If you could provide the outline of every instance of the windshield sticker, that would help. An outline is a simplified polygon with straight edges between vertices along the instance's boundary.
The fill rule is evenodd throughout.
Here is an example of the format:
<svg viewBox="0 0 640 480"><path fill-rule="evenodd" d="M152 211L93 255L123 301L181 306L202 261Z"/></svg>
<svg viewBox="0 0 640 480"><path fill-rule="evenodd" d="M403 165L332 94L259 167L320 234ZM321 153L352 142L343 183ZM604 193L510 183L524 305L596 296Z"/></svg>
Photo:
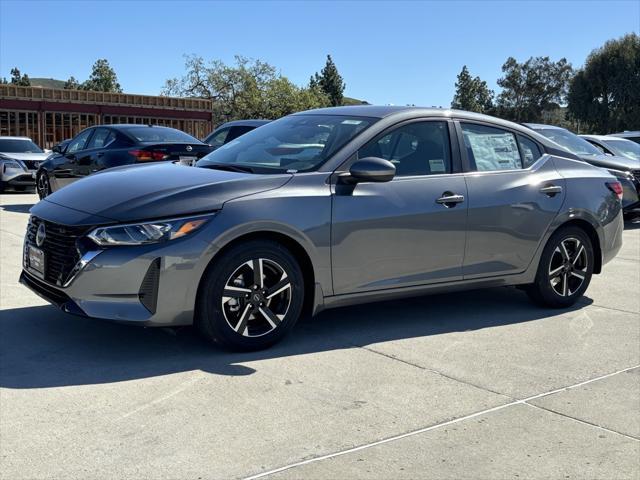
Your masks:
<svg viewBox="0 0 640 480"><path fill-rule="evenodd" d="M443 173L446 171L445 168L444 160L442 159L432 159L430 160L429 161L429 166L432 173Z"/></svg>
<svg viewBox="0 0 640 480"><path fill-rule="evenodd" d="M359 125L363 122L360 120L348 119L350 120L343 120L341 123L341 124L346 125Z"/></svg>

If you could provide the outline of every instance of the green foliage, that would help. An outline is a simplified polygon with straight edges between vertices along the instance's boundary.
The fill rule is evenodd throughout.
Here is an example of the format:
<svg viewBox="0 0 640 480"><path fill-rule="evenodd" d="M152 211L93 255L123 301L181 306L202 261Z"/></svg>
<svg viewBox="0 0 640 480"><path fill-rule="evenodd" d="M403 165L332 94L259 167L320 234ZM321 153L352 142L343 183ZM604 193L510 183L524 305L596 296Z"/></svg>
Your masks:
<svg viewBox="0 0 640 480"><path fill-rule="evenodd" d="M465 64L457 77L457 81L455 85L456 89L450 108L482 113L490 113L493 107L493 91L489 89L486 82L482 80L477 76L475 78L471 76Z"/></svg>
<svg viewBox="0 0 640 480"><path fill-rule="evenodd" d="M320 74L316 73L310 78L309 87L311 89L320 89L329 99L332 106L339 106L343 105L343 95L346 85L338 71L337 68L330 55L327 55L327 59L325 65L321 71Z"/></svg>
<svg viewBox="0 0 640 480"><path fill-rule="evenodd" d="M581 122L582 130L603 133L640 128L640 36L632 32L619 39L607 41L603 47L593 50L587 59L583 68L577 72L570 85L568 97L568 108L570 117Z"/></svg>
<svg viewBox="0 0 640 480"><path fill-rule="evenodd" d="M555 63L547 57L532 57L523 63L518 63L513 57L509 57L502 67L503 77L496 82L503 89L498 96L496 105L498 115L504 118L518 122L540 122L544 111L554 110L564 103L573 69L564 57Z"/></svg>
<svg viewBox="0 0 640 480"><path fill-rule="evenodd" d="M88 80L79 85L79 89L106 92L122 93L122 89L117 79L117 76L114 70L110 65L107 59L98 59L94 64L92 68L92 72Z"/></svg>
<svg viewBox="0 0 640 480"><path fill-rule="evenodd" d="M80 88L80 84L77 79L76 80L74 76L71 76L64 84L63 88L66 89L76 90Z"/></svg>
<svg viewBox="0 0 640 480"><path fill-rule="evenodd" d="M181 78L170 79L166 81L162 91L163 95L207 98L213 101L214 124L237 119L257 118L274 119L297 111L328 106L330 101L318 87L303 88L298 87L276 71L275 67L265 62L236 56L234 65L228 65L218 59L207 63L201 56L186 56L185 66L186 74Z"/></svg>
<svg viewBox="0 0 640 480"><path fill-rule="evenodd" d="M14 85L21 86L30 86L31 84L30 80L27 74L21 74L20 70L15 66L11 71L11 78L10 83Z"/></svg>

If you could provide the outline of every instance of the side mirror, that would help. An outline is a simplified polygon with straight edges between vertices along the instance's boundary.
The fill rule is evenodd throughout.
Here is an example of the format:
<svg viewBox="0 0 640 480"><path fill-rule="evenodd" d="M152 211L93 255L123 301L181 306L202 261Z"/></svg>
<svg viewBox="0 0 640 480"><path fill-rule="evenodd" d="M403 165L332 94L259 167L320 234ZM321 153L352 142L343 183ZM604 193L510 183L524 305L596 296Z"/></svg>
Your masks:
<svg viewBox="0 0 640 480"><path fill-rule="evenodd" d="M56 153L63 154L66 150L66 144L56 144L52 149L52 151Z"/></svg>
<svg viewBox="0 0 640 480"><path fill-rule="evenodd" d="M389 161L381 158L373 157L368 157L355 161L350 168L348 177L344 179L349 183L368 182L387 182L392 180L396 173L396 167Z"/></svg>

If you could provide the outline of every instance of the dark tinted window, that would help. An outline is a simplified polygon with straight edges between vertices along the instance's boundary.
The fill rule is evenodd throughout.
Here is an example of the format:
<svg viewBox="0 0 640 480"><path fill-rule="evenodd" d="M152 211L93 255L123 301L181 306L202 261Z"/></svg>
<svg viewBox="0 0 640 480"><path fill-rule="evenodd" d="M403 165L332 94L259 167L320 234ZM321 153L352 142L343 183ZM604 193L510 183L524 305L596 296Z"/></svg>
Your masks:
<svg viewBox="0 0 640 480"><path fill-rule="evenodd" d="M392 162L396 167L396 176L406 176L451 173L451 158L447 122L418 122L402 126L375 138L358 151L358 158L373 157L383 158Z"/></svg>
<svg viewBox="0 0 640 480"><path fill-rule="evenodd" d="M30 140L22 139L0 139L0 152L11 153L42 153L42 150L34 143Z"/></svg>
<svg viewBox="0 0 640 480"><path fill-rule="evenodd" d="M107 145L115 139L115 135L111 130L103 128L98 128L88 144L87 149L101 148Z"/></svg>
<svg viewBox="0 0 640 480"><path fill-rule="evenodd" d="M522 169L522 164L516 141L515 134L498 128L481 125L463 123L462 127L464 142L467 154L471 162L475 164L477 171L484 171L509 170Z"/></svg>
<svg viewBox="0 0 640 480"><path fill-rule="evenodd" d="M94 129L87 129L82 132L77 136L73 139L71 141L66 149L65 153L72 153L84 149L88 139Z"/></svg>
<svg viewBox="0 0 640 480"><path fill-rule="evenodd" d="M234 126L233 128L232 126L227 137L225 140L225 143L230 141L256 128L257 127L245 126Z"/></svg>
<svg viewBox="0 0 640 480"><path fill-rule="evenodd" d="M142 126L138 127L131 127L126 129L126 132L140 142L152 142L169 143L173 142L190 143L201 143L199 140L179 130L164 127L150 126Z"/></svg>
<svg viewBox="0 0 640 480"><path fill-rule="evenodd" d="M322 115L307 114L288 116L255 129L227 143L197 162L199 167L205 167L212 164L227 164L248 167L258 172L283 172L288 170L303 171L310 171L315 169L349 141L370 126L376 119L335 115Z"/></svg>
<svg viewBox="0 0 640 480"><path fill-rule="evenodd" d="M542 152L537 144L528 138L520 135L518 135L518 140L520 144L521 153L522 157L522 161L524 168L527 168L533 164L536 160L542 156Z"/></svg>
<svg viewBox="0 0 640 480"><path fill-rule="evenodd" d="M562 128L544 128L535 130L556 143L560 145L572 153L579 156L596 156L601 154L601 152L589 142L569 131Z"/></svg>

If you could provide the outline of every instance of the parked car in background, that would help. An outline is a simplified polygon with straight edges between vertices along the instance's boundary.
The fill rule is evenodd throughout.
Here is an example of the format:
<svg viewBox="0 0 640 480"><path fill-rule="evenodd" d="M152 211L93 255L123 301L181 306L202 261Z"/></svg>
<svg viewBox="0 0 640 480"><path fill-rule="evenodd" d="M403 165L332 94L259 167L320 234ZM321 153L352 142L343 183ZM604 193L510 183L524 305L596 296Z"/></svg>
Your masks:
<svg viewBox="0 0 640 480"><path fill-rule="evenodd" d="M42 162L47 158L48 154L39 147L29 137L22 137L2 136L0 139L0 193L6 189L11 188L18 190L23 190L27 188L32 188L35 184L35 180L36 172Z"/></svg>
<svg viewBox="0 0 640 480"><path fill-rule="evenodd" d="M288 116L257 129L201 159L193 169L168 163L108 170L65 187L33 207L25 239L21 282L68 313L146 326L196 325L205 337L229 348L247 350L268 347L289 332L303 312L312 314L326 308L469 288L519 284L539 304L555 308L569 307L581 298L591 280L620 249L623 231L620 183L609 172L592 166L528 128L492 117L459 111L405 107L352 106L313 110ZM322 143L324 148L312 157L307 155L308 146Z"/></svg>
<svg viewBox="0 0 640 480"><path fill-rule="evenodd" d="M640 160L640 144L634 142L625 138L602 135L579 135L607 155L614 156L621 156L636 160Z"/></svg>
<svg viewBox="0 0 640 480"><path fill-rule="evenodd" d="M51 193L81 178L102 170L118 166L155 162L179 162L186 165L191 165L213 150L210 146L179 130L162 126L132 124L102 125L88 128L80 132L77 136L54 147L55 155L43 162L36 175L37 192L41 199L46 197Z"/></svg>
<svg viewBox="0 0 640 480"><path fill-rule="evenodd" d="M626 216L631 217L640 214L640 160L616 155L607 155L586 140L564 128L549 125L533 124L524 124L528 127L548 138L592 165L606 169L617 178L623 188L623 195L622 204Z"/></svg>
<svg viewBox="0 0 640 480"><path fill-rule="evenodd" d="M640 144L640 131L624 131L626 132L622 132L610 134L612 136L623 138L633 141Z"/></svg>
<svg viewBox="0 0 640 480"><path fill-rule="evenodd" d="M257 128L270 122L270 120L239 120L225 123L214 130L204 141L215 149Z"/></svg>

